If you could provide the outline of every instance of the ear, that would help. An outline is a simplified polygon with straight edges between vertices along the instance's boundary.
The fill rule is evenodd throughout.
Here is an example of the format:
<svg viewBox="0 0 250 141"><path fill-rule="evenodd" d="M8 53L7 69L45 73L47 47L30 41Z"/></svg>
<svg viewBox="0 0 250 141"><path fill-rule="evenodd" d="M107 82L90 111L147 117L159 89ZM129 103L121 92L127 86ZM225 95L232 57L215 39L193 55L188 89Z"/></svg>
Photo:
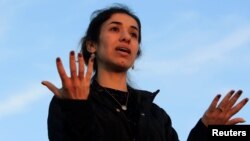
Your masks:
<svg viewBox="0 0 250 141"><path fill-rule="evenodd" d="M97 49L96 48L97 45L95 45L97 44L92 41L87 41L86 44L88 52L93 53L95 53Z"/></svg>

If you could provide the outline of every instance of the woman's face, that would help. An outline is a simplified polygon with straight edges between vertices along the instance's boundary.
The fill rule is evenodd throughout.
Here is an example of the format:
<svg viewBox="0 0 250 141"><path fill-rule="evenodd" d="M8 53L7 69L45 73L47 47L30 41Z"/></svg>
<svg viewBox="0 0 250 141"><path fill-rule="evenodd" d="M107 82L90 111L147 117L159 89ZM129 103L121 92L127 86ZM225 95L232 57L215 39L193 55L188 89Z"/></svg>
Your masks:
<svg viewBox="0 0 250 141"><path fill-rule="evenodd" d="M110 69L114 71L126 71L133 65L136 58L139 47L139 41L138 43L139 33L139 28L137 22L130 16L126 14L120 13L116 13L111 16L108 20L103 23L100 32L99 38L99 42L97 45L96 49L96 53L98 69L104 68L105 69Z"/></svg>

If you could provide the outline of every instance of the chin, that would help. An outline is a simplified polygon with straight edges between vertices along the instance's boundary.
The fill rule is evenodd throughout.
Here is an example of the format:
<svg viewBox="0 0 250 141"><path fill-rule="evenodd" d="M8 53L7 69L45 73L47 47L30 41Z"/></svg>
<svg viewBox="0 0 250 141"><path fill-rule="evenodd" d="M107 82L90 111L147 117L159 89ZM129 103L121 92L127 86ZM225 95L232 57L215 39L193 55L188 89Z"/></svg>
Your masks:
<svg viewBox="0 0 250 141"><path fill-rule="evenodd" d="M114 67L114 70L117 72L126 72L132 67L128 65L118 65Z"/></svg>

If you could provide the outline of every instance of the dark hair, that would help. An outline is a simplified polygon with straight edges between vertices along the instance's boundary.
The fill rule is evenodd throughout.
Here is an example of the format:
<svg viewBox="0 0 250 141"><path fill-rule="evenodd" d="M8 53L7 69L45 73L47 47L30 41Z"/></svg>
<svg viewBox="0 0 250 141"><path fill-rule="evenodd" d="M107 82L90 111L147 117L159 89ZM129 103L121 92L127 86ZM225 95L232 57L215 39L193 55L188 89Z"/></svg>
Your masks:
<svg viewBox="0 0 250 141"><path fill-rule="evenodd" d="M84 37L82 37L81 42L81 51L84 57L85 62L86 66L88 63L89 57L90 59L91 54L87 49L86 43L89 41L91 41L97 43L99 42L99 37L101 28L103 23L109 19L113 14L119 13L123 13L128 15L135 19L138 25L139 31L139 35L138 40L139 44L140 44L141 40L141 24L139 19L127 6L120 4L116 4L116 5L103 9L97 10L92 13L91 17L91 21L86 32ZM141 54L141 50L139 45L139 47L137 54L137 59ZM96 58L94 61L94 70L97 71L97 67Z"/></svg>

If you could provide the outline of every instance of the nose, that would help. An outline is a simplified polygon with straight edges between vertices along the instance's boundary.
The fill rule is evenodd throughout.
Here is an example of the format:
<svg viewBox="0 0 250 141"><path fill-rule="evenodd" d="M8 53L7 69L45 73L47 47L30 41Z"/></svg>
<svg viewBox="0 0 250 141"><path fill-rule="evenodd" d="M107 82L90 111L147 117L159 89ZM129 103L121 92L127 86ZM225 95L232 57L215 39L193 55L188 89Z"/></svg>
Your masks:
<svg viewBox="0 0 250 141"><path fill-rule="evenodd" d="M120 37L120 41L123 42L130 43L131 39L131 37L129 33L130 32L124 31L122 31Z"/></svg>

